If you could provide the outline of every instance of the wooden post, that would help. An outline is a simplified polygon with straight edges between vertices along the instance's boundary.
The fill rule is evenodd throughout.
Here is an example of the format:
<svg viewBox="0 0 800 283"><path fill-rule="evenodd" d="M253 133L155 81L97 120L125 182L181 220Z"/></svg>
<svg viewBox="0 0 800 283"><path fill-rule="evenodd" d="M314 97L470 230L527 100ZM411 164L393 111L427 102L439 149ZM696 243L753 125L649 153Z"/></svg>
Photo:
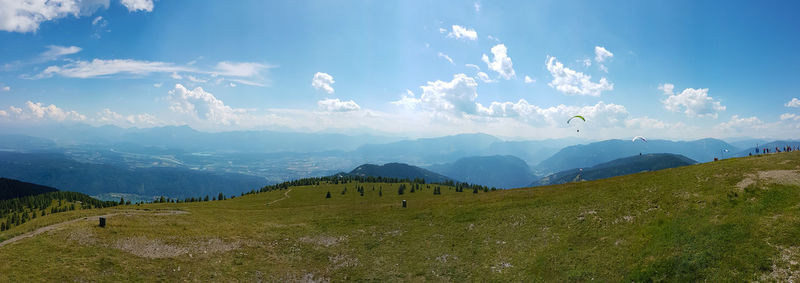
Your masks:
<svg viewBox="0 0 800 283"><path fill-rule="evenodd" d="M99 220L99 226L101 227L105 227L106 225L106 218L104 217L100 217Z"/></svg>
<svg viewBox="0 0 800 283"><path fill-rule="evenodd" d="M406 200L402 200L402 207L405 208L406 208L407 204Z"/></svg>

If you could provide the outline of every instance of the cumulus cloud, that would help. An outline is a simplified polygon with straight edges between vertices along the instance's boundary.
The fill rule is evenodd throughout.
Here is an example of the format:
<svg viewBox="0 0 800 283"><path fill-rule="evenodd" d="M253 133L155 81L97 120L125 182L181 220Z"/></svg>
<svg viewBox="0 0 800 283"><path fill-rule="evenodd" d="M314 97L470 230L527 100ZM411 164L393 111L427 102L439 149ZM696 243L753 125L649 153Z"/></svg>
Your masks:
<svg viewBox="0 0 800 283"><path fill-rule="evenodd" d="M546 64L547 69L553 77L553 79L548 85L565 94L600 96L603 91L608 91L613 90L613 84L609 83L606 78L602 78L596 83L591 81L591 76L585 74L568 68L566 67L554 57L548 56Z"/></svg>
<svg viewBox="0 0 800 283"><path fill-rule="evenodd" d="M603 47L599 46L595 46L594 52L595 54L595 61L599 63L605 62L607 58L608 59L611 58L615 55Z"/></svg>
<svg viewBox="0 0 800 283"><path fill-rule="evenodd" d="M174 88L170 90L167 99L171 103L170 108L173 112L186 114L192 117L214 123L223 125L238 124L243 114L245 114L247 110L229 107L231 106L226 105L212 94L205 91L200 87L190 90L180 84L176 84Z"/></svg>
<svg viewBox="0 0 800 283"><path fill-rule="evenodd" d="M675 112L683 112L689 117L712 117L716 119L718 116L718 112L724 111L726 107L721 105L720 101L715 101L712 97L708 96L708 89L700 89L686 88L681 93L671 95L662 101L665 109Z"/></svg>
<svg viewBox="0 0 800 283"><path fill-rule="evenodd" d="M455 64L454 63L453 59L446 54L442 53L443 52L438 52L437 56L446 60L451 64Z"/></svg>
<svg viewBox="0 0 800 283"><path fill-rule="evenodd" d="M661 90L662 90L663 94L670 95L674 94L674 85L669 83L666 83L659 85L658 89Z"/></svg>
<svg viewBox="0 0 800 283"><path fill-rule="evenodd" d="M335 90L332 86L335 82L332 76L326 73L320 72L316 72L312 79L312 86L316 89L321 89L329 94L333 94Z"/></svg>
<svg viewBox="0 0 800 283"><path fill-rule="evenodd" d="M464 74L456 74L450 82L438 80L433 82L427 82L426 86L421 86L422 92L420 97L422 106L426 109L457 114L463 113L474 114L476 109L475 102L477 95L477 83L475 79Z"/></svg>
<svg viewBox="0 0 800 283"><path fill-rule="evenodd" d="M102 124L110 124L120 126L154 126L162 123L153 115L147 113L127 115L123 115L113 111L107 108L105 108L96 114L95 122Z"/></svg>
<svg viewBox="0 0 800 283"><path fill-rule="evenodd" d="M482 57L482 61L486 63L488 68L489 69L496 72L503 78L507 80L515 77L515 72L513 68L513 64L511 58L507 54L507 47L503 44L498 44L491 48L491 52L493 56L492 60L490 60L489 56L484 53Z"/></svg>
<svg viewBox="0 0 800 283"><path fill-rule="evenodd" d="M4 110L1 116L5 118L11 118L19 120L24 120L38 122L50 121L65 122L78 122L87 120L86 116L75 111L65 110L52 104L48 105L38 102L27 101L23 107L18 107L10 106L7 111Z"/></svg>
<svg viewBox="0 0 800 283"><path fill-rule="evenodd" d="M405 91L407 92L402 95L400 100L390 102L391 104L408 109L413 109L417 107L421 102L421 99L415 97L415 95L411 90L407 90Z"/></svg>
<svg viewBox="0 0 800 283"><path fill-rule="evenodd" d="M338 99L325 99L318 101L318 107L320 111L331 112L347 112L360 110L360 106L352 100L346 101L342 101Z"/></svg>
<svg viewBox="0 0 800 283"><path fill-rule="evenodd" d="M799 108L800 106L800 99L796 98L792 98L792 99L784 105L787 107Z"/></svg>
<svg viewBox="0 0 800 283"><path fill-rule="evenodd" d="M758 118L754 116L748 117L740 117L737 115L733 115L729 121L719 124L718 128L724 131L729 131L752 130L761 129L765 127L765 123Z"/></svg>
<svg viewBox="0 0 800 283"><path fill-rule="evenodd" d="M139 11L152 12L153 8L154 8L154 4L152 0L120 0L120 3L127 8L129 12L135 12Z"/></svg>
<svg viewBox="0 0 800 283"><path fill-rule="evenodd" d="M586 106L571 106L561 105L545 108L530 104L525 99L521 99L517 102L493 102L487 107L478 104L479 113L492 117L507 117L516 119L535 126L557 126L562 124L578 112L593 124L599 126L617 126L621 125L629 114L624 106L611 103L607 104L601 101L594 105Z"/></svg>
<svg viewBox="0 0 800 283"><path fill-rule="evenodd" d="M536 79L534 79L526 75L524 78L524 82L527 84L531 84L536 82Z"/></svg>
<svg viewBox="0 0 800 283"><path fill-rule="evenodd" d="M33 0L21 1L5 0L0 2L0 30L11 32L33 32L37 31L41 23L70 16L76 17L76 18L90 15L100 8L106 8L110 5L108 0L90 0L86 1L76 0L62 0L58 1L42 0Z"/></svg>
<svg viewBox="0 0 800 283"><path fill-rule="evenodd" d="M447 36L453 38L461 39L476 40L477 38L477 32L473 29L468 28L457 25L452 25L452 29L448 34ZM440 32L442 32L442 29L440 29Z"/></svg>

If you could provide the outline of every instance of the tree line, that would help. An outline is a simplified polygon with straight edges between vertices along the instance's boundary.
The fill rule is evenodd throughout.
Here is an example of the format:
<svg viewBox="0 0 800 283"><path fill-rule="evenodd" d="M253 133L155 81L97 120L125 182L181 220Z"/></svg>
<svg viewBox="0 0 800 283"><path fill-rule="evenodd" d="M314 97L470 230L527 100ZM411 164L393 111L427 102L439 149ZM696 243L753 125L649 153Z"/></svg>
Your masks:
<svg viewBox="0 0 800 283"><path fill-rule="evenodd" d="M113 201L101 201L82 193L65 191L51 192L4 200L0 200L0 231L8 230L13 226L17 226L37 217L48 214L48 209L50 214L63 212L77 209L76 204L80 205L80 209L86 209L110 207L118 205L118 203Z"/></svg>

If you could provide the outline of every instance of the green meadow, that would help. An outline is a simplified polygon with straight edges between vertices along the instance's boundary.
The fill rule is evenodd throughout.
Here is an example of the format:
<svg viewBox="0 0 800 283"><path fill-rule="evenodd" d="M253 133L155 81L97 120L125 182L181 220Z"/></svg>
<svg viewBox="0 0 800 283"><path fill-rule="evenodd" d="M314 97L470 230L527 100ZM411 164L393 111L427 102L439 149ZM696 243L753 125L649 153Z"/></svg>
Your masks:
<svg viewBox="0 0 800 283"><path fill-rule="evenodd" d="M411 192L409 183L403 195L398 195L398 183L354 183L291 187L222 201L128 205L103 209L79 210L39 217L0 234L1 241L50 225L79 218L49 231L0 247L0 282L62 281L457 281L790 281L800 277L800 152L734 159L593 181L533 188L477 192L430 184ZM83 217L110 214L107 227L99 228L95 219ZM436 186L442 187L440 196L433 193ZM356 189L363 186L363 197Z"/></svg>

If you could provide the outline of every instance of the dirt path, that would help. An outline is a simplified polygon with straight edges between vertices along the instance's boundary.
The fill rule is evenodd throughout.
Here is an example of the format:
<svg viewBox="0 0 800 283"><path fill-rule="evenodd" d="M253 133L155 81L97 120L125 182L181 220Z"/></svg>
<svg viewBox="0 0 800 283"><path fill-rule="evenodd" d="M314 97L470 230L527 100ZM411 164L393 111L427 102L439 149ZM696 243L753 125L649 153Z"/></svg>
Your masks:
<svg viewBox="0 0 800 283"><path fill-rule="evenodd" d="M58 223L39 228L33 231L22 234L2 242L0 242L0 247L28 238L50 231L52 231L69 224L84 220L91 221L99 221L99 217L109 217L122 214L123 215L149 215L160 216L171 215L186 214L189 212L183 211L166 211L151 213L136 211L125 211L103 215L92 216L80 218Z"/></svg>
<svg viewBox="0 0 800 283"><path fill-rule="evenodd" d="M272 202L267 203L268 206L273 204L279 201L284 200L290 198L289 194L288 193L294 188L290 188L284 193L284 197L276 200L270 201Z"/></svg>

